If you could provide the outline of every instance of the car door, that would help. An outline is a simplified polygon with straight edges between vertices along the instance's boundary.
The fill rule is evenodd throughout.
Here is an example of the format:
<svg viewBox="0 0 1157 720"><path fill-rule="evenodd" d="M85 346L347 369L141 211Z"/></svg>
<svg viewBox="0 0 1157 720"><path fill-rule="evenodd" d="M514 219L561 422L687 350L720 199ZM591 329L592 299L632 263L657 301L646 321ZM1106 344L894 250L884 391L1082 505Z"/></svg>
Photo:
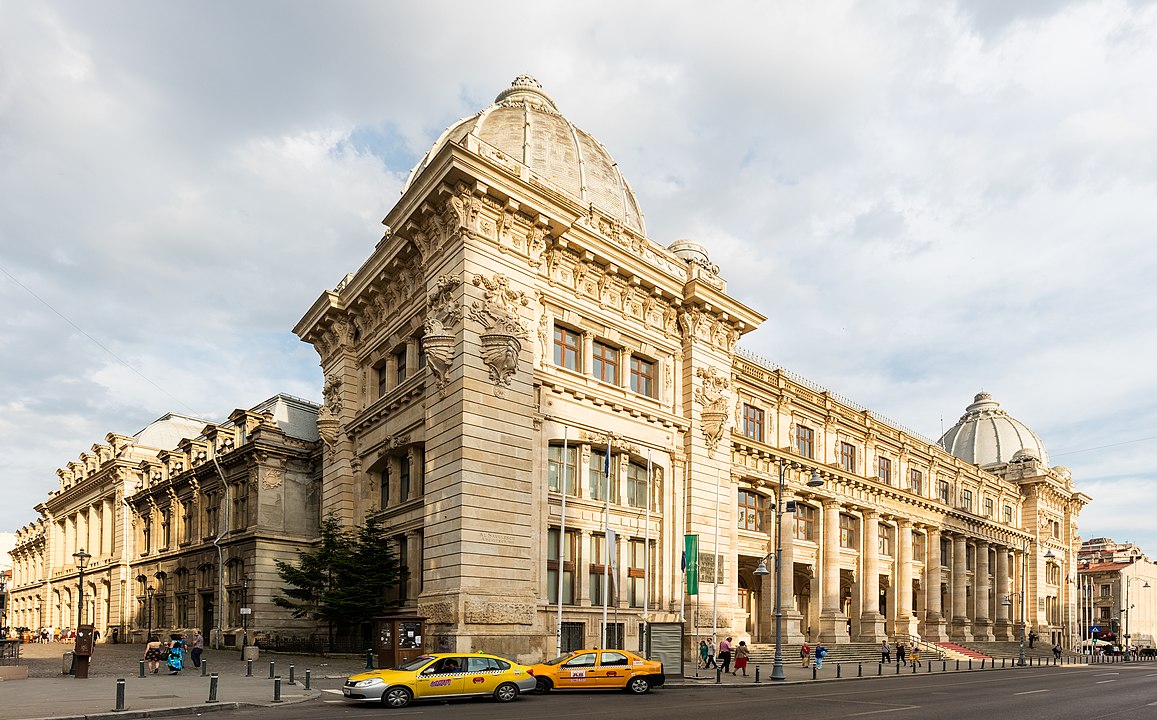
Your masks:
<svg viewBox="0 0 1157 720"><path fill-rule="evenodd" d="M596 673L596 683L598 687L608 687L621 688L625 687L631 672L630 660L627 655L620 652L610 650L601 652Z"/></svg>
<svg viewBox="0 0 1157 720"><path fill-rule="evenodd" d="M415 695L419 698L427 698L463 694L463 675L461 671L465 664L467 658L461 657L445 657L437 660L419 672L416 677L415 686L416 690Z"/></svg>
<svg viewBox="0 0 1157 720"><path fill-rule="evenodd" d="M469 694L480 694L489 695L495 690L504 672L495 659L486 657L472 656L465 658L465 669L462 680L462 692Z"/></svg>
<svg viewBox="0 0 1157 720"><path fill-rule="evenodd" d="M563 688L595 687L597 660L597 653L592 651L580 653L564 662L558 672L556 687Z"/></svg>

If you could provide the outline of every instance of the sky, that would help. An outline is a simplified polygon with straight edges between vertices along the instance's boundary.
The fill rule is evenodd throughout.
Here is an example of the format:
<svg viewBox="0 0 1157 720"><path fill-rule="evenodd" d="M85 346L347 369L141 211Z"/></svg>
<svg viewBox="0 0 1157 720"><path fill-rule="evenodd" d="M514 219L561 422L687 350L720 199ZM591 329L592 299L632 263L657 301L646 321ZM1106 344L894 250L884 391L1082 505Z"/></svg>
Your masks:
<svg viewBox="0 0 1157 720"><path fill-rule="evenodd" d="M408 173L446 126L485 107L520 73L536 76L567 118L605 143L638 195L651 239L664 245L685 237L704 243L735 296L769 318L742 346L935 440L983 388L1044 440L1054 465L1065 465L1092 502L1081 515L1081 536L1133 541L1157 556L1157 468L1149 459L1157 447L1157 291L1157 91L1157 6L1147 2L658 2L116 2L0 2L0 417L0 531L13 531L37 518L33 507L59 485L54 472L112 432L131 435L168 411L219 421L280 391L320 402L322 378L316 353L290 332L315 299L369 256Z"/></svg>

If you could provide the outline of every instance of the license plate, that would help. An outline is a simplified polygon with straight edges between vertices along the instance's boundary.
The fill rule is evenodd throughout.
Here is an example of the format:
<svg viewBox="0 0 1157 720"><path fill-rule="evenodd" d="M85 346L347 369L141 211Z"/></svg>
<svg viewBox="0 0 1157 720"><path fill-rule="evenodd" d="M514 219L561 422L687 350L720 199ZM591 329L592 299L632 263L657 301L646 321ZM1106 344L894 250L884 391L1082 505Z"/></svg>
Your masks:
<svg viewBox="0 0 1157 720"><path fill-rule="evenodd" d="M343 692L345 696L350 696L352 691L348 688L344 688L343 686Z"/></svg>

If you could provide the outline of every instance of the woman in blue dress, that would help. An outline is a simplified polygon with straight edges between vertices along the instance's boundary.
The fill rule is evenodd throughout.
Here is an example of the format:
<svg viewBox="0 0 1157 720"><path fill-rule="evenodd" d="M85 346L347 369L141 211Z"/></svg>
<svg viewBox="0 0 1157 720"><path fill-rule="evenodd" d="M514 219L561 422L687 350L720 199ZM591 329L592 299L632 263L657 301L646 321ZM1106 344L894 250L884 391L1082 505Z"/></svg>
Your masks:
<svg viewBox="0 0 1157 720"><path fill-rule="evenodd" d="M169 647L169 651L166 663L170 671L169 675L177 675L183 668L184 638L179 635L173 635Z"/></svg>

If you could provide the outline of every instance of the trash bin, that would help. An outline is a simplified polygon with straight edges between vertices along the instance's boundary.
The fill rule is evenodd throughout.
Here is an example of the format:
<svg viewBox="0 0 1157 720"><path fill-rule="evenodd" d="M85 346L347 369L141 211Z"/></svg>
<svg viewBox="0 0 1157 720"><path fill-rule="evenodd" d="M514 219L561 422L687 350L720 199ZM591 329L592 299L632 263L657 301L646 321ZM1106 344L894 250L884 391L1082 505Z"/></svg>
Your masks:
<svg viewBox="0 0 1157 720"><path fill-rule="evenodd" d="M62 662L62 675L72 674L74 671L74 666L75 656L73 651L68 651L63 653Z"/></svg>

